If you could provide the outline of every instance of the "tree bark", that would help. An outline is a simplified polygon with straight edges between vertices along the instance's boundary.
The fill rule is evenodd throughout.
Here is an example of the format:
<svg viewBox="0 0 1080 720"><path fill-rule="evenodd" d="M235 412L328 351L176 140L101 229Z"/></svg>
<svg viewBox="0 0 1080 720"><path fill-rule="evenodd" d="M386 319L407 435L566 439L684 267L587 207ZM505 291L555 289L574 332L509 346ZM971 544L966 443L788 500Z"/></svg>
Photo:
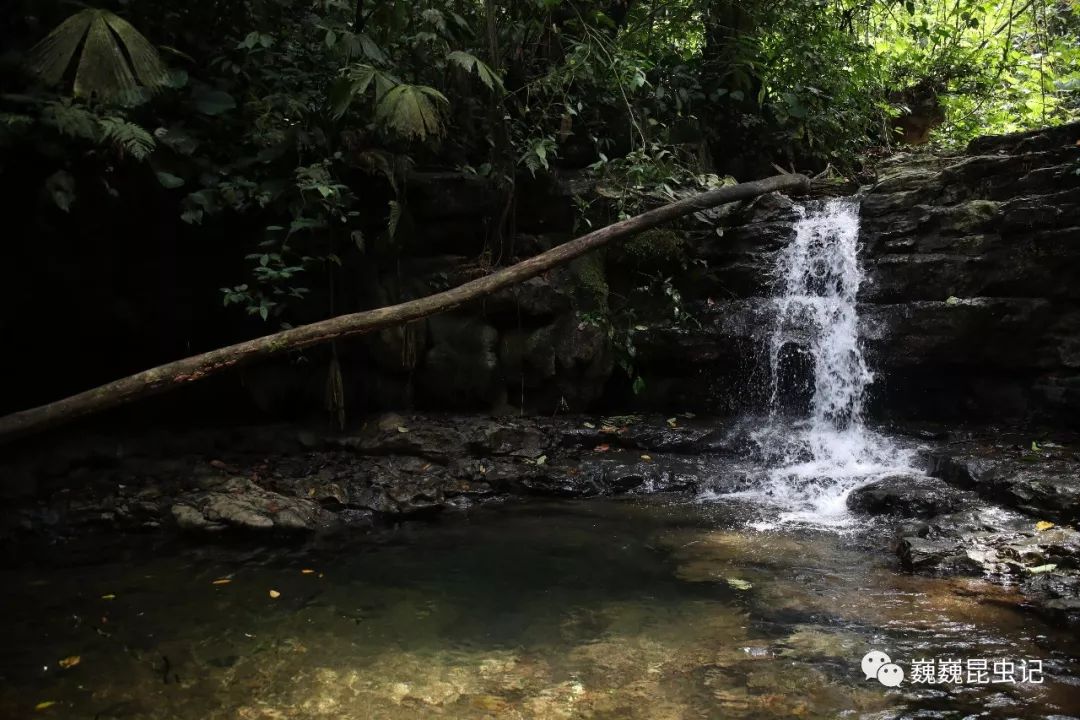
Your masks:
<svg viewBox="0 0 1080 720"><path fill-rule="evenodd" d="M60 400L0 418L0 443L8 441L146 397L182 387L220 372L275 354L406 323L450 309L538 275L616 240L622 240L677 218L725 203L750 198L773 191L807 192L811 183L805 176L793 174L719 188L668 204L590 233L516 264L443 292L391 306L340 316L214 350L159 366Z"/></svg>

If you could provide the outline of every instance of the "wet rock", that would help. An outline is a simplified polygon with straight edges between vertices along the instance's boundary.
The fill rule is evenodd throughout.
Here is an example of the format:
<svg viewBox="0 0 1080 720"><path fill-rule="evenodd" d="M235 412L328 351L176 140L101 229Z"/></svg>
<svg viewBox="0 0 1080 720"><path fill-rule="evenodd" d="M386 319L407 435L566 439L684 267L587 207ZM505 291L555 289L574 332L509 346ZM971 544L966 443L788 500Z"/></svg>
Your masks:
<svg viewBox="0 0 1080 720"><path fill-rule="evenodd" d="M899 544L898 554L904 568L909 571L940 575L978 575L984 571L984 558L976 552L975 557L969 556L963 542L956 538L939 538L933 539L910 536L902 539Z"/></svg>
<svg viewBox="0 0 1080 720"><path fill-rule="evenodd" d="M847 500L847 507L854 512L872 515L893 515L906 518L928 518L957 511L975 499L974 495L957 489L938 479L918 474L899 474L888 476L851 492Z"/></svg>
<svg viewBox="0 0 1080 720"><path fill-rule="evenodd" d="M590 486L597 488L597 494L626 493L632 492L649 493L694 489L700 485L705 474L702 462L696 458L662 457L646 459L632 456L606 458L602 460L591 458L584 462L580 471L582 476Z"/></svg>
<svg viewBox="0 0 1080 720"><path fill-rule="evenodd" d="M431 335L431 345L417 378L430 399L441 406L463 409L489 408L505 391L497 355L498 330L477 318L441 315L428 319Z"/></svg>
<svg viewBox="0 0 1080 720"><path fill-rule="evenodd" d="M1005 504L1041 519L1066 522L1080 521L1080 462L1070 458L1058 458L1035 452L1030 452L1011 457L998 453L992 456L977 454L934 453L930 459L930 473L960 487L971 489L981 497Z"/></svg>
<svg viewBox="0 0 1080 720"><path fill-rule="evenodd" d="M171 511L176 522L183 530L216 531L228 529L306 531L315 529L329 520L328 516L312 501L282 495L264 489L245 478L232 478L224 483L220 490L182 498L172 506Z"/></svg>

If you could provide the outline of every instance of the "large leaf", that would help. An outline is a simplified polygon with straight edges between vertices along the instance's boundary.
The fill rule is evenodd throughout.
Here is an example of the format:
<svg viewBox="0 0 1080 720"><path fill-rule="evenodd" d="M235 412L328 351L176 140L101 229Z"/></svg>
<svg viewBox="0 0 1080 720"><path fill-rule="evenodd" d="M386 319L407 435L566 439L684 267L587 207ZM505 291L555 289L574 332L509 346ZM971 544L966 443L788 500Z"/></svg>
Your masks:
<svg viewBox="0 0 1080 720"><path fill-rule="evenodd" d="M365 94L370 87L375 86L375 103L379 104L389 91L400 84L399 80L394 76L367 64L358 64L350 67L346 73L331 86L329 96L330 112L334 119L340 119L347 111L356 98Z"/></svg>
<svg viewBox="0 0 1080 720"><path fill-rule="evenodd" d="M134 103L140 99L140 86L150 90L157 90L168 85L170 78L168 70L149 41L125 20L107 10L87 9L73 15L59 25L30 51L28 65L30 70L48 84L57 84L61 82L77 50L81 49L74 80L73 94L78 97L94 97L107 102Z"/></svg>
<svg viewBox="0 0 1080 720"><path fill-rule="evenodd" d="M376 108L376 118L389 129L407 139L416 139L423 140L431 136L441 136L443 129L440 105L448 104L446 97L432 87L418 85L400 84L388 92Z"/></svg>
<svg viewBox="0 0 1080 720"><path fill-rule="evenodd" d="M205 115L216 116L234 109L237 104L234 98L227 92L202 86L193 91L193 99L197 110Z"/></svg>
<svg viewBox="0 0 1080 720"><path fill-rule="evenodd" d="M474 55L464 51L452 51L447 56L447 60L461 67L468 73L475 72L479 78L489 89L494 91L497 87L501 92L504 88L501 78L487 65Z"/></svg>

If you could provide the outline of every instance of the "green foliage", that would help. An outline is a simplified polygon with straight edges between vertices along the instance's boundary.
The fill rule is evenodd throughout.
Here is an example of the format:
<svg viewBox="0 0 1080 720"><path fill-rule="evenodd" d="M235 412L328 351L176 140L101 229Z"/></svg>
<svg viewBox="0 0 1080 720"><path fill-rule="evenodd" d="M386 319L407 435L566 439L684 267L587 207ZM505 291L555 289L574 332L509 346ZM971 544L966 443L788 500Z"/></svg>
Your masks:
<svg viewBox="0 0 1080 720"><path fill-rule="evenodd" d="M443 135L444 129L441 117L441 106L449 102L443 94L431 87L402 83L388 91L376 107L376 119L386 127L406 139L424 140L430 137L437 137Z"/></svg>
<svg viewBox="0 0 1080 720"><path fill-rule="evenodd" d="M149 41L124 19L106 10L85 9L68 18L29 52L28 68L48 84L55 85L60 83L76 51L80 51L73 87L73 96L132 105L141 99L140 86L152 90L160 89L169 83L168 70Z"/></svg>
<svg viewBox="0 0 1080 720"><path fill-rule="evenodd" d="M447 54L447 60L458 65L468 73L475 72L479 79L488 89L493 91L497 89L501 91L505 90L501 78L487 65L470 53L458 49Z"/></svg>
<svg viewBox="0 0 1080 720"><path fill-rule="evenodd" d="M145 160L154 149L156 144L152 136L143 128L122 118L109 116L101 119L99 123L102 141L113 143L119 149L137 160Z"/></svg>
<svg viewBox="0 0 1080 720"><path fill-rule="evenodd" d="M618 219L697 190L773 172L774 165L804 171L857 172L868 149L883 153L896 142L892 126L928 109L943 116L931 142L955 146L980 133L1012 131L1080 117L1080 5L1050 0L991 2L984 0L836 0L831 2L702 0L462 2L431 0L359 3L345 0L242 0L226 4L124 3L124 16L91 7L63 19L70 11L51 0L42 0L42 21L57 27L24 55L33 78L8 77L6 87L23 89L0 98L0 146L37 151L43 192L61 212L82 212L78 194L88 181L119 195L110 178L130 172L140 193L166 193L184 224L246 228L235 238L237 258L246 258L247 271L222 291L224 301L259 318L282 323L334 313L361 264L385 260L406 248L411 225L406 182L410 167L458 168L486 178L511 209L517 180L571 169L590 176L597 193L578 199L581 229ZM631 242L627 251L643 265L680 256L673 244L656 234ZM638 321L615 308L614 332L629 349ZM680 305L660 277L633 292ZM148 38L153 38L177 69L169 71Z"/></svg>

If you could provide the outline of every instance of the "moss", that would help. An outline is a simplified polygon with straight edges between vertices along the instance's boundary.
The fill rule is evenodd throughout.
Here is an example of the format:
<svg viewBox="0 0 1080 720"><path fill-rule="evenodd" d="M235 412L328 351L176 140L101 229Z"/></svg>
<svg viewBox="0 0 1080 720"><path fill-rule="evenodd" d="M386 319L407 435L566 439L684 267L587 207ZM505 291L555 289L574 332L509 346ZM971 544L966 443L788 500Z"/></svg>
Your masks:
<svg viewBox="0 0 1080 720"><path fill-rule="evenodd" d="M570 268L577 285L585 291L593 302L594 309L598 309L606 312L608 308L608 300L609 288L604 265L603 254L599 252L593 252L571 261Z"/></svg>
<svg viewBox="0 0 1080 720"><path fill-rule="evenodd" d="M685 238L678 232L668 229L654 229L645 232L625 242L623 248L627 256L638 264L661 261L665 262L679 259L684 252L685 246Z"/></svg>

